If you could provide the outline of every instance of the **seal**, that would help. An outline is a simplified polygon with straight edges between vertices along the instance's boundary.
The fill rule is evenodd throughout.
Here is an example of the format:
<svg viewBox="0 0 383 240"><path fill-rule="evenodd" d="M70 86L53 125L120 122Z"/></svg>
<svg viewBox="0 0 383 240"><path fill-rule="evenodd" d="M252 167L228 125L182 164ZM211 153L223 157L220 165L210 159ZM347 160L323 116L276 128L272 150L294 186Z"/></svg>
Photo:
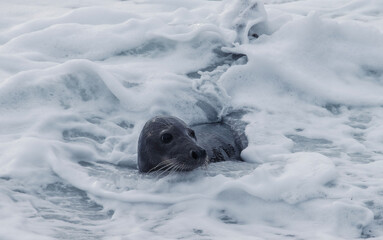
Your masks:
<svg viewBox="0 0 383 240"><path fill-rule="evenodd" d="M189 171L212 162L216 162L228 160L242 160L239 155L245 146L241 140L241 136L236 133L231 126L223 122L199 124L192 127L188 126L185 122L178 118L171 116L157 116L147 121L142 130L138 142L138 168L140 172L149 172L161 170L178 171Z"/></svg>

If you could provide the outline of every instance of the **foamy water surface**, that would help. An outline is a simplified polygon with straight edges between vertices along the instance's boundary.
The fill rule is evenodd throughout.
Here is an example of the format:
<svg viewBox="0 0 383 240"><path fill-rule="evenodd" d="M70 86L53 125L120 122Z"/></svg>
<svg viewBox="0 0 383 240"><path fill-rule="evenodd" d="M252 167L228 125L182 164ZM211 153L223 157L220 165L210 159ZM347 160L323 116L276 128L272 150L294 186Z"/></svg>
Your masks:
<svg viewBox="0 0 383 240"><path fill-rule="evenodd" d="M268 239L332 239L383 238L383 7L381 0L304 0L267 0L263 3L255 0L215 1L138 0L132 1L25 1L0 1L0 239ZM245 113L241 119L248 123L246 129L249 145L241 154L245 162L225 162L210 164L207 168L179 174L140 174L137 170L137 140L143 125L150 117L161 114L175 115L191 124L212 121L233 112Z"/></svg>

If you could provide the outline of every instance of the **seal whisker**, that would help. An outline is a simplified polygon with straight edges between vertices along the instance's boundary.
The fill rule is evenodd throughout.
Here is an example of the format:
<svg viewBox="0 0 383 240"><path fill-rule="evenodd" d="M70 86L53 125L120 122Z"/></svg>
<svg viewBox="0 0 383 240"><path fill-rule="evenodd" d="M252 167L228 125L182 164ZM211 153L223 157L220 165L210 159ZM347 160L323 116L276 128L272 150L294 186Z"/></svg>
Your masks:
<svg viewBox="0 0 383 240"><path fill-rule="evenodd" d="M170 176L174 174L177 170L177 165L176 164L172 164L172 165L169 170L169 171L166 172L168 177L169 176Z"/></svg>
<svg viewBox="0 0 383 240"><path fill-rule="evenodd" d="M181 167L182 170L187 170L189 168L183 163Z"/></svg>
<svg viewBox="0 0 383 240"><path fill-rule="evenodd" d="M185 170L185 165L186 167L185 163L183 163L179 165L179 169L183 171Z"/></svg>
<svg viewBox="0 0 383 240"><path fill-rule="evenodd" d="M179 171L180 164L177 162L175 162L173 166L175 167L173 168L171 173L173 174L174 173L177 171Z"/></svg>
<svg viewBox="0 0 383 240"><path fill-rule="evenodd" d="M187 170L187 168L185 164L186 163L183 163L179 165L179 170L183 171Z"/></svg>
<svg viewBox="0 0 383 240"><path fill-rule="evenodd" d="M172 164L174 163L172 161L176 158L171 158L173 159L167 159L162 161L154 167L148 171L148 173L155 170L158 171L164 170ZM158 168L159 167L161 168Z"/></svg>
<svg viewBox="0 0 383 240"><path fill-rule="evenodd" d="M177 168L179 168L175 165L173 165L173 167L169 173L168 175L173 175L176 174L174 173L178 171Z"/></svg>
<svg viewBox="0 0 383 240"><path fill-rule="evenodd" d="M169 163L169 161L168 160L164 160L160 162L155 166L148 171L148 173L152 171L157 170L155 171L162 169L168 165ZM158 167L162 167L160 168L158 170Z"/></svg>
<svg viewBox="0 0 383 240"><path fill-rule="evenodd" d="M175 167L175 166L174 162L170 161L168 161L165 167L167 168L163 170L165 171L160 171L160 174L156 177L159 178L161 176L166 174L169 175Z"/></svg>
<svg viewBox="0 0 383 240"><path fill-rule="evenodd" d="M176 171L183 171L183 167L184 163L177 163L177 166Z"/></svg>
<svg viewBox="0 0 383 240"><path fill-rule="evenodd" d="M148 171L147 173L149 173L155 170L162 165L166 164L164 163L166 162L161 162L155 166Z"/></svg>
<svg viewBox="0 0 383 240"><path fill-rule="evenodd" d="M163 175L167 173L166 171L162 171L158 172L158 175L156 176L156 180L157 180Z"/></svg>
<svg viewBox="0 0 383 240"><path fill-rule="evenodd" d="M170 162L165 165L167 166L165 166L159 170L160 174L156 177L158 178L163 175L165 175L169 173L173 167L173 164L174 163Z"/></svg>
<svg viewBox="0 0 383 240"><path fill-rule="evenodd" d="M155 177L156 180L159 180L160 177L165 176L170 172L173 167L173 163L171 162L165 162L164 167L163 165L160 169L156 170L157 175Z"/></svg>

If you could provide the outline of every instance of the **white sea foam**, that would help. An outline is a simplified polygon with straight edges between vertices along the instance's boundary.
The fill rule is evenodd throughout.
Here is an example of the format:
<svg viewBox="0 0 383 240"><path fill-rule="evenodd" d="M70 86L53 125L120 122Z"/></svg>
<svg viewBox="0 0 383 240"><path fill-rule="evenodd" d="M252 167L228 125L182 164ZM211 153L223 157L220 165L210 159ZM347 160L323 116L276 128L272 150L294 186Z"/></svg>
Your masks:
<svg viewBox="0 0 383 240"><path fill-rule="evenodd" d="M156 1L74 1L56 2L37 0L33 4L22 1L0 2L0 115L0 239L321 239L383 238L383 133L382 129L383 109L383 6L379 0L300 1L268 0L263 3L255 0L195 1L160 0ZM138 136L145 121L156 114L171 114L193 123L212 121L233 110L246 112L242 120L247 122L246 133L250 145L241 153L245 162L225 162L210 164L208 168L186 173L172 174L156 173L147 175L138 173L136 166Z"/></svg>

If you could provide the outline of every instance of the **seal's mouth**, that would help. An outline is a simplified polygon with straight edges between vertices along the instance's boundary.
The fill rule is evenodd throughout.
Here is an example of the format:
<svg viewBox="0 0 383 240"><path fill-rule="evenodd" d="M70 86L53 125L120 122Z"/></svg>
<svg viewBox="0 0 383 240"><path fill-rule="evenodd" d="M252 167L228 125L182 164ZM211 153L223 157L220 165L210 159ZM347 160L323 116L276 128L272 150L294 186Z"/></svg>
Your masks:
<svg viewBox="0 0 383 240"><path fill-rule="evenodd" d="M181 161L176 160L176 162L175 164L179 167L177 171L190 171L202 166L206 168L207 168L209 161L208 157L206 155L206 157L197 161L190 161L190 159L187 159L186 161L183 159L181 159Z"/></svg>

